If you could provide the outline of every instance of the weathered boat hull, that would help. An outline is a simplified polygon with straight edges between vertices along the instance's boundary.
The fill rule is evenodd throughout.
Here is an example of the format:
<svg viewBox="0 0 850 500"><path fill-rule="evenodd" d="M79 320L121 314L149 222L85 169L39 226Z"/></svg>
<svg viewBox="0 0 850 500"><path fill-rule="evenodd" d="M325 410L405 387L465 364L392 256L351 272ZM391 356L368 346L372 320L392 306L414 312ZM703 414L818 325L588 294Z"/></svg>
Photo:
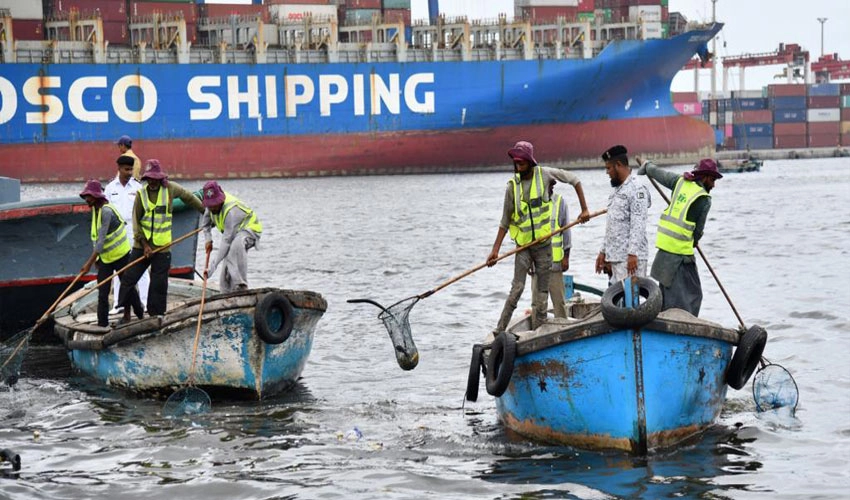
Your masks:
<svg viewBox="0 0 850 500"><path fill-rule="evenodd" d="M615 328L607 324L601 315L549 333L519 340L512 377L506 392L496 402L499 418L507 428L532 439L592 449L616 449L639 453L654 449L670 447L700 432L712 424L719 415L726 395L725 373L737 338L735 332L691 317L681 310L663 312L653 322L640 329Z"/></svg>
<svg viewBox="0 0 850 500"><path fill-rule="evenodd" d="M279 344L266 343L257 333L257 305L265 294L279 292L275 289L261 289L209 297L204 307L199 344L194 372L194 384L217 396L253 399L261 399L284 391L297 381L307 361L312 345L315 327L326 308L326 301L316 293L281 290L293 306L292 329L287 339ZM194 300L167 312L162 318L153 317L113 329L79 325L75 326L67 308L57 314L55 330L65 343L73 367L81 373L105 385L139 393L158 393L166 395L186 384L190 376L199 302Z"/></svg>
<svg viewBox="0 0 850 500"><path fill-rule="evenodd" d="M0 268L0 332L13 333L33 325L72 281L93 250L90 234L91 217L89 208L81 198L77 197L0 204L0 262L5 263ZM194 273L197 235L173 246L171 251L172 257L170 274L175 277L192 278ZM185 209L174 212L173 233L178 236L188 233L197 227L200 213ZM45 343L54 340L51 335L34 335L34 343ZM96 270L80 279L79 286L96 279Z"/></svg>

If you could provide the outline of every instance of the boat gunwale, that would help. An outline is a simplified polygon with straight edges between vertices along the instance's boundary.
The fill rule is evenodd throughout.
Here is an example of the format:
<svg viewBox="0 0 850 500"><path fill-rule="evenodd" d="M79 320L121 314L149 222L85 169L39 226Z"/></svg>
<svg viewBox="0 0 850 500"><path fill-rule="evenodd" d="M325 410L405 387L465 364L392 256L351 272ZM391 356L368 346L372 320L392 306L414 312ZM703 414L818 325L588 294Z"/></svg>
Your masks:
<svg viewBox="0 0 850 500"><path fill-rule="evenodd" d="M629 329L622 327L616 327L607 323L600 312L573 323L557 325L552 322L535 331L513 332L518 336L516 348L518 356L526 355L569 342ZM706 338L723 341L737 346L740 340L740 332L689 315L686 311L676 310L663 311L650 323L633 329L651 330L674 335L681 335ZM552 326L561 327L552 331Z"/></svg>

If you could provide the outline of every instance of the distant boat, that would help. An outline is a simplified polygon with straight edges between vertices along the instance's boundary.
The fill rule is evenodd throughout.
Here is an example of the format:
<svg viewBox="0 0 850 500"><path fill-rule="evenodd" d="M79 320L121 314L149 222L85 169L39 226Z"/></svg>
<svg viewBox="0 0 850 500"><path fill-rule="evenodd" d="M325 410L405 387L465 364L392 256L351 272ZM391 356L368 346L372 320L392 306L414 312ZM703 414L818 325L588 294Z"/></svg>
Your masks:
<svg viewBox="0 0 850 500"><path fill-rule="evenodd" d="M725 173L739 173L759 171L763 164L763 160L752 158L747 159L729 160L718 161L718 167L720 172Z"/></svg>
<svg viewBox="0 0 850 500"><path fill-rule="evenodd" d="M220 294L208 287L202 318L201 331L194 374L195 385L207 391L211 396L260 399L280 393L294 384L300 376L311 350L316 325L326 310L328 304L321 295L313 292L263 288ZM164 316L147 317L121 325L98 327L96 315L97 292L85 295L87 290L81 290L61 302L54 315L55 332L67 349L72 366L82 374L104 385L142 394L168 395L186 384L189 377L202 287L193 281L171 278L169 285L168 310Z"/></svg>
<svg viewBox="0 0 850 500"><path fill-rule="evenodd" d="M80 197L63 197L22 202L0 203L0 277L0 338L4 338L22 329L31 327L73 280L92 252L90 209ZM189 278L193 277L197 244L197 235L173 246L170 276ZM198 227L200 213L175 202L173 225L173 235L184 235ZM34 343L50 343L55 341L49 334L39 330L33 337ZM80 286L97 278L94 271L81 279Z"/></svg>
<svg viewBox="0 0 850 500"><path fill-rule="evenodd" d="M529 316L514 322L506 332L495 337L491 334L473 355L467 399L476 400L479 364L484 364L488 393L495 395L498 418L510 430L532 440L591 449L617 449L639 454L674 446L698 434L713 424L721 412L729 380L742 386L761 354L766 336L748 334L742 339L738 332L693 316L679 309L661 311L660 291L654 282L646 278L640 280L641 294L648 299L635 310L614 305L623 297L622 285L615 284L603 295L601 303L583 302L573 305L572 317L565 319L554 318L536 330L531 330ZM733 347L739 343L754 347L735 351L737 359L731 364Z"/></svg>

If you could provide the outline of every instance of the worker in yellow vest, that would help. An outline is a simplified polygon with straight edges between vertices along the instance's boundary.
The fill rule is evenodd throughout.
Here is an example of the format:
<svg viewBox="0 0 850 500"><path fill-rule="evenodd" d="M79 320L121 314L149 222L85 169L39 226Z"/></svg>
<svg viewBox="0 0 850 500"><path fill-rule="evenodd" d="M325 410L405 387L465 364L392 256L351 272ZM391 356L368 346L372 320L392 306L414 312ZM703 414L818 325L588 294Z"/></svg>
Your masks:
<svg viewBox="0 0 850 500"><path fill-rule="evenodd" d="M653 163L636 158L641 166L637 175L646 175L672 190L671 202L661 215L657 230L656 246L658 250L651 268L650 275L659 282L663 297L663 309L678 308L688 311L694 316L698 316L702 299L701 285L694 255L694 249L700 241L711 205L710 191L714 188L716 180L723 177L713 159L703 159L690 171L680 175L660 169Z"/></svg>
<svg viewBox="0 0 850 500"><path fill-rule="evenodd" d="M158 160L152 159L147 162L142 176L143 188L137 191L133 209L134 242L130 257L131 261L144 257L140 262L126 271L122 280L119 292L119 305L125 306L124 321L129 321L129 310L126 306L127 293L134 287L146 269L150 268L150 282L146 309L150 316L164 315L166 311L168 280L171 263L171 252L167 249L154 253L155 249L171 246L172 238L172 218L173 200L178 197L187 205L203 213L203 205L195 195L173 181L169 181Z"/></svg>
<svg viewBox="0 0 850 500"><path fill-rule="evenodd" d="M126 225L117 208L108 201L100 182L96 180L89 180L80 195L91 209L91 228L90 233L94 248L93 252L84 265L81 274L87 274L93 264L97 263L97 282L111 281L111 277L114 272L125 267L130 261L131 246L126 231ZM109 312L109 295L110 289L109 284L99 287L97 310L98 325L104 327L109 326L108 318ZM142 305L138 294L134 287L128 294L129 304L140 319L143 313ZM128 315L131 308L126 307Z"/></svg>
<svg viewBox="0 0 850 500"><path fill-rule="evenodd" d="M551 179L570 184L575 188L581 208L578 220L585 223L590 217L580 180L570 171L540 166L533 155L533 145L526 141L519 141L507 152L514 165L514 176L509 180L506 188L501 221L492 249L487 258L487 265L492 266L496 263L504 236L509 233L517 246L524 246L538 239L552 234L551 221L552 205L547 187ZM532 315L532 328L536 328L546 321L550 272L552 259L551 238L515 254L514 276L511 284L511 288L494 332L497 334L506 330L523 292L527 274L533 265L537 275L537 286L531 293L543 295L532 302L536 305Z"/></svg>
<svg viewBox="0 0 850 500"><path fill-rule="evenodd" d="M256 248L263 228L255 212L235 196L224 191L216 181L208 181L203 188L203 204L206 210L202 221L206 242L205 246L208 253L213 249L211 229L213 225L221 232L222 236L217 254L211 261L208 274L212 274L218 266L222 265L220 283L222 293L248 289L247 270L247 251L251 248Z"/></svg>
<svg viewBox="0 0 850 500"><path fill-rule="evenodd" d="M569 210L566 202L560 194L554 193L555 179L550 179L548 188L549 196L552 201L551 228L553 235L551 239L552 257L549 280L548 295L551 299L553 309L555 317L563 318L567 317L564 277L564 272L569 269L569 259L571 248L571 229L556 234L557 230L567 225L569 221ZM532 290L537 288L538 272L532 272ZM540 298L543 294L532 294L532 311L536 306L534 300Z"/></svg>

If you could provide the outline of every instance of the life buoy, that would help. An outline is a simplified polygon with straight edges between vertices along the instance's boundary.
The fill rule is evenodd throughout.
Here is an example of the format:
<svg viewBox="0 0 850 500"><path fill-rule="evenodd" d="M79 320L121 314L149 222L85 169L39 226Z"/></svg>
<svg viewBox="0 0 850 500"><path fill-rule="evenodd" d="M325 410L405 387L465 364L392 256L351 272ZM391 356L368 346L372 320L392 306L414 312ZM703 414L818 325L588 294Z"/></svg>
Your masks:
<svg viewBox="0 0 850 500"><path fill-rule="evenodd" d="M503 332L497 335L490 348L490 353L487 362L487 367L485 375L486 385L486 389L489 394L495 397L499 397L507 390L512 374L516 351L516 341L514 337Z"/></svg>
<svg viewBox="0 0 850 500"><path fill-rule="evenodd" d="M644 277L632 278L637 281L640 296L645 299L635 308L627 308L620 305L624 300L625 294L622 282L617 282L608 287L603 294L601 301L601 309L604 319L611 325L616 327L635 328L642 326L654 320L661 310L663 302L661 291L659 287L653 280Z"/></svg>
<svg viewBox="0 0 850 500"><path fill-rule="evenodd" d="M288 339L293 328L294 309L288 299L282 292L272 292L263 296L258 302L255 308L254 321L256 330L260 338L268 344L280 344Z"/></svg>
<svg viewBox="0 0 850 500"><path fill-rule="evenodd" d="M745 333L740 340L726 373L726 383L734 389L739 390L745 385L757 367L759 363L767 341L767 332L761 327L757 325L752 325Z"/></svg>
<svg viewBox="0 0 850 500"><path fill-rule="evenodd" d="M470 363L465 398L469 401L476 402L478 396L480 381L479 375L482 368L482 354L483 350L482 345L476 343L473 347L472 358Z"/></svg>

